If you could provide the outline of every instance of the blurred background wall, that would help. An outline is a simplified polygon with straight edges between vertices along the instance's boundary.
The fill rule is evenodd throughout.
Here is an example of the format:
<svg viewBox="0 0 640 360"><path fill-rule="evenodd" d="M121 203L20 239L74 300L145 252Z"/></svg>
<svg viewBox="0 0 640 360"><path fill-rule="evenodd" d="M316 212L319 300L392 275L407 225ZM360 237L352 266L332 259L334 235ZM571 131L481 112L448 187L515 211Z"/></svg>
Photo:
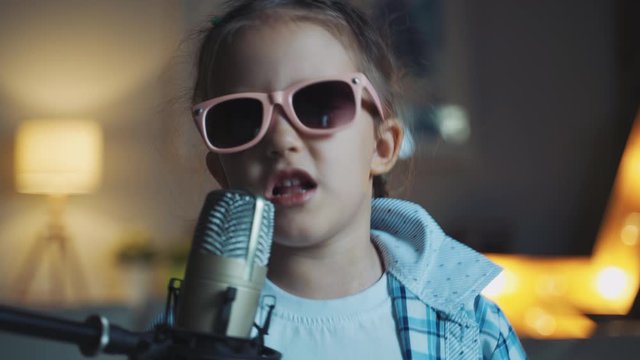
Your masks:
<svg viewBox="0 0 640 360"><path fill-rule="evenodd" d="M465 111L469 124L469 135L467 141L457 142L440 138L422 138L416 162L416 176L409 196L426 206L445 227L459 239L485 251L525 253L535 255L563 255L590 254L606 205L619 159L638 103L629 100L625 86L631 73L622 67L632 45L623 34L624 6L623 1L540 1L527 3L506 1L443 1L435 11L442 14L441 33L436 35L427 60L422 62L427 69L433 100L437 105L458 105ZM420 38L404 52L410 54L419 48Z"/></svg>
<svg viewBox="0 0 640 360"><path fill-rule="evenodd" d="M2 1L0 15L0 199L0 273L0 298L11 301L12 297L12 280L25 257L28 248L45 228L47 219L47 204L43 196L16 193L14 175L14 136L20 123L29 118L80 117L94 119L103 126L105 144L102 185L94 193L69 197L66 215L68 233L81 256L89 286L80 296L91 301L123 299L122 284L126 279L117 273L114 257L122 243L133 237L162 248L176 242L187 241L191 234L193 220L207 190L216 185L204 175L204 152L193 129L188 109L182 107L182 98L187 98L191 64L189 34L202 19L200 7L210 10L210 2L193 2L159 1L150 3L124 1L104 2L66 1L47 2L31 1ZM45 287L49 277L39 273L33 288L34 294Z"/></svg>
<svg viewBox="0 0 640 360"><path fill-rule="evenodd" d="M638 6L631 0L604 1L588 0L517 2L504 0L474 1L380 1L364 1L372 12L406 36L396 37L396 46L414 75L411 84L417 90L407 95L414 108L415 153L412 160L401 165L392 182L402 196L425 206L449 233L480 251L541 255L590 255L594 244L628 134L638 105L638 15ZM101 187L93 193L69 197L65 219L69 236L80 257L88 285L65 300L67 304L133 304L140 300L131 270L117 261L125 248L164 254L164 268L142 278L151 286L143 296L163 294L171 255L181 255L189 243L195 218L206 193L217 186L204 169L204 151L189 115L188 102L192 71L195 30L205 26L220 2L203 0L138 2L61 0L53 2L1 0L0 13L0 303L17 303L14 280L30 246L46 227L48 207L42 196L16 193L14 175L15 133L22 122L30 118L79 117L95 119L103 128L105 149ZM50 280L43 265L24 304L47 305ZM452 107L458 111L455 123L462 136L447 138L440 118L432 114ZM402 9L414 9L412 15L384 18ZM410 169L415 173L407 184L402 175ZM421 15L436 22L429 27Z"/></svg>

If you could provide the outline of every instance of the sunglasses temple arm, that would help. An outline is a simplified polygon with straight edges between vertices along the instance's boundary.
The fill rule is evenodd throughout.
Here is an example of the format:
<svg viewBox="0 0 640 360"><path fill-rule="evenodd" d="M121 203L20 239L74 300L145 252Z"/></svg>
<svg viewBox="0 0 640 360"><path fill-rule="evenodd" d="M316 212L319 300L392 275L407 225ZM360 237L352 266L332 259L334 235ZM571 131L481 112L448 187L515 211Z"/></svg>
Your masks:
<svg viewBox="0 0 640 360"><path fill-rule="evenodd" d="M367 92L372 97L376 107L383 121L384 119L385 121L386 117L385 110L380 98L379 97L373 86L369 80L365 78L365 83L363 87Z"/></svg>

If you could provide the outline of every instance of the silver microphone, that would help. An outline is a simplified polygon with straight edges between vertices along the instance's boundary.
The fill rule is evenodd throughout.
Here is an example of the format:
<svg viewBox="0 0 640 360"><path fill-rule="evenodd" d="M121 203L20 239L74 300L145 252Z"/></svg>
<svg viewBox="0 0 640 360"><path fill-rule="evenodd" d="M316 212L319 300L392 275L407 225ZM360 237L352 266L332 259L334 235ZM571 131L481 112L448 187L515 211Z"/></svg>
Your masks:
<svg viewBox="0 0 640 360"><path fill-rule="evenodd" d="M272 204L263 198L242 190L221 190L210 192L206 199L197 224L183 282L177 304L176 325L181 329L218 335L245 338L250 337L260 298L260 293L265 281L273 234L274 208Z"/></svg>

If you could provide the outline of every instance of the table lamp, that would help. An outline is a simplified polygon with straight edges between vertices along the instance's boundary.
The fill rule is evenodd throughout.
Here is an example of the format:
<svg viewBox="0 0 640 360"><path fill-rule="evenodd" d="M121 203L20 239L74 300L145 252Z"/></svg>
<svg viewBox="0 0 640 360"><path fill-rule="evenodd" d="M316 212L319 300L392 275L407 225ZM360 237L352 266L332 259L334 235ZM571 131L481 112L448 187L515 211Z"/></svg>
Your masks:
<svg viewBox="0 0 640 360"><path fill-rule="evenodd" d="M81 119L38 119L25 121L20 125L17 132L15 154L16 186L18 192L28 194L39 194L46 195L50 204L50 214L49 223L44 235L38 238L29 250L15 281L15 288L20 299L26 298L37 271L42 264L45 256L49 255L51 266L51 295L57 297L65 294L67 285L66 275L76 276L76 282L68 285L74 285L79 289L87 289L77 256L66 234L63 218L65 201L68 195L89 193L95 190L100 183L102 167L102 132L100 126L93 121Z"/></svg>

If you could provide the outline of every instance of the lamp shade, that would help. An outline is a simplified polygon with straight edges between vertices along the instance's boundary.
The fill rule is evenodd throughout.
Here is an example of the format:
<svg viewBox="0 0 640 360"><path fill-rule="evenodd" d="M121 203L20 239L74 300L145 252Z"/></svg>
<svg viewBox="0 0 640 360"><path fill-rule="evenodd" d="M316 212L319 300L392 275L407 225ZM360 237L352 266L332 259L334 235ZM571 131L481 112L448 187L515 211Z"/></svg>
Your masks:
<svg viewBox="0 0 640 360"><path fill-rule="evenodd" d="M29 120L22 123L18 129L16 141L16 183L18 192L25 193L48 194L72 194L87 193L96 189L100 182L102 169L102 154L103 144L101 127L93 121L77 119L44 119L42 120Z"/></svg>

